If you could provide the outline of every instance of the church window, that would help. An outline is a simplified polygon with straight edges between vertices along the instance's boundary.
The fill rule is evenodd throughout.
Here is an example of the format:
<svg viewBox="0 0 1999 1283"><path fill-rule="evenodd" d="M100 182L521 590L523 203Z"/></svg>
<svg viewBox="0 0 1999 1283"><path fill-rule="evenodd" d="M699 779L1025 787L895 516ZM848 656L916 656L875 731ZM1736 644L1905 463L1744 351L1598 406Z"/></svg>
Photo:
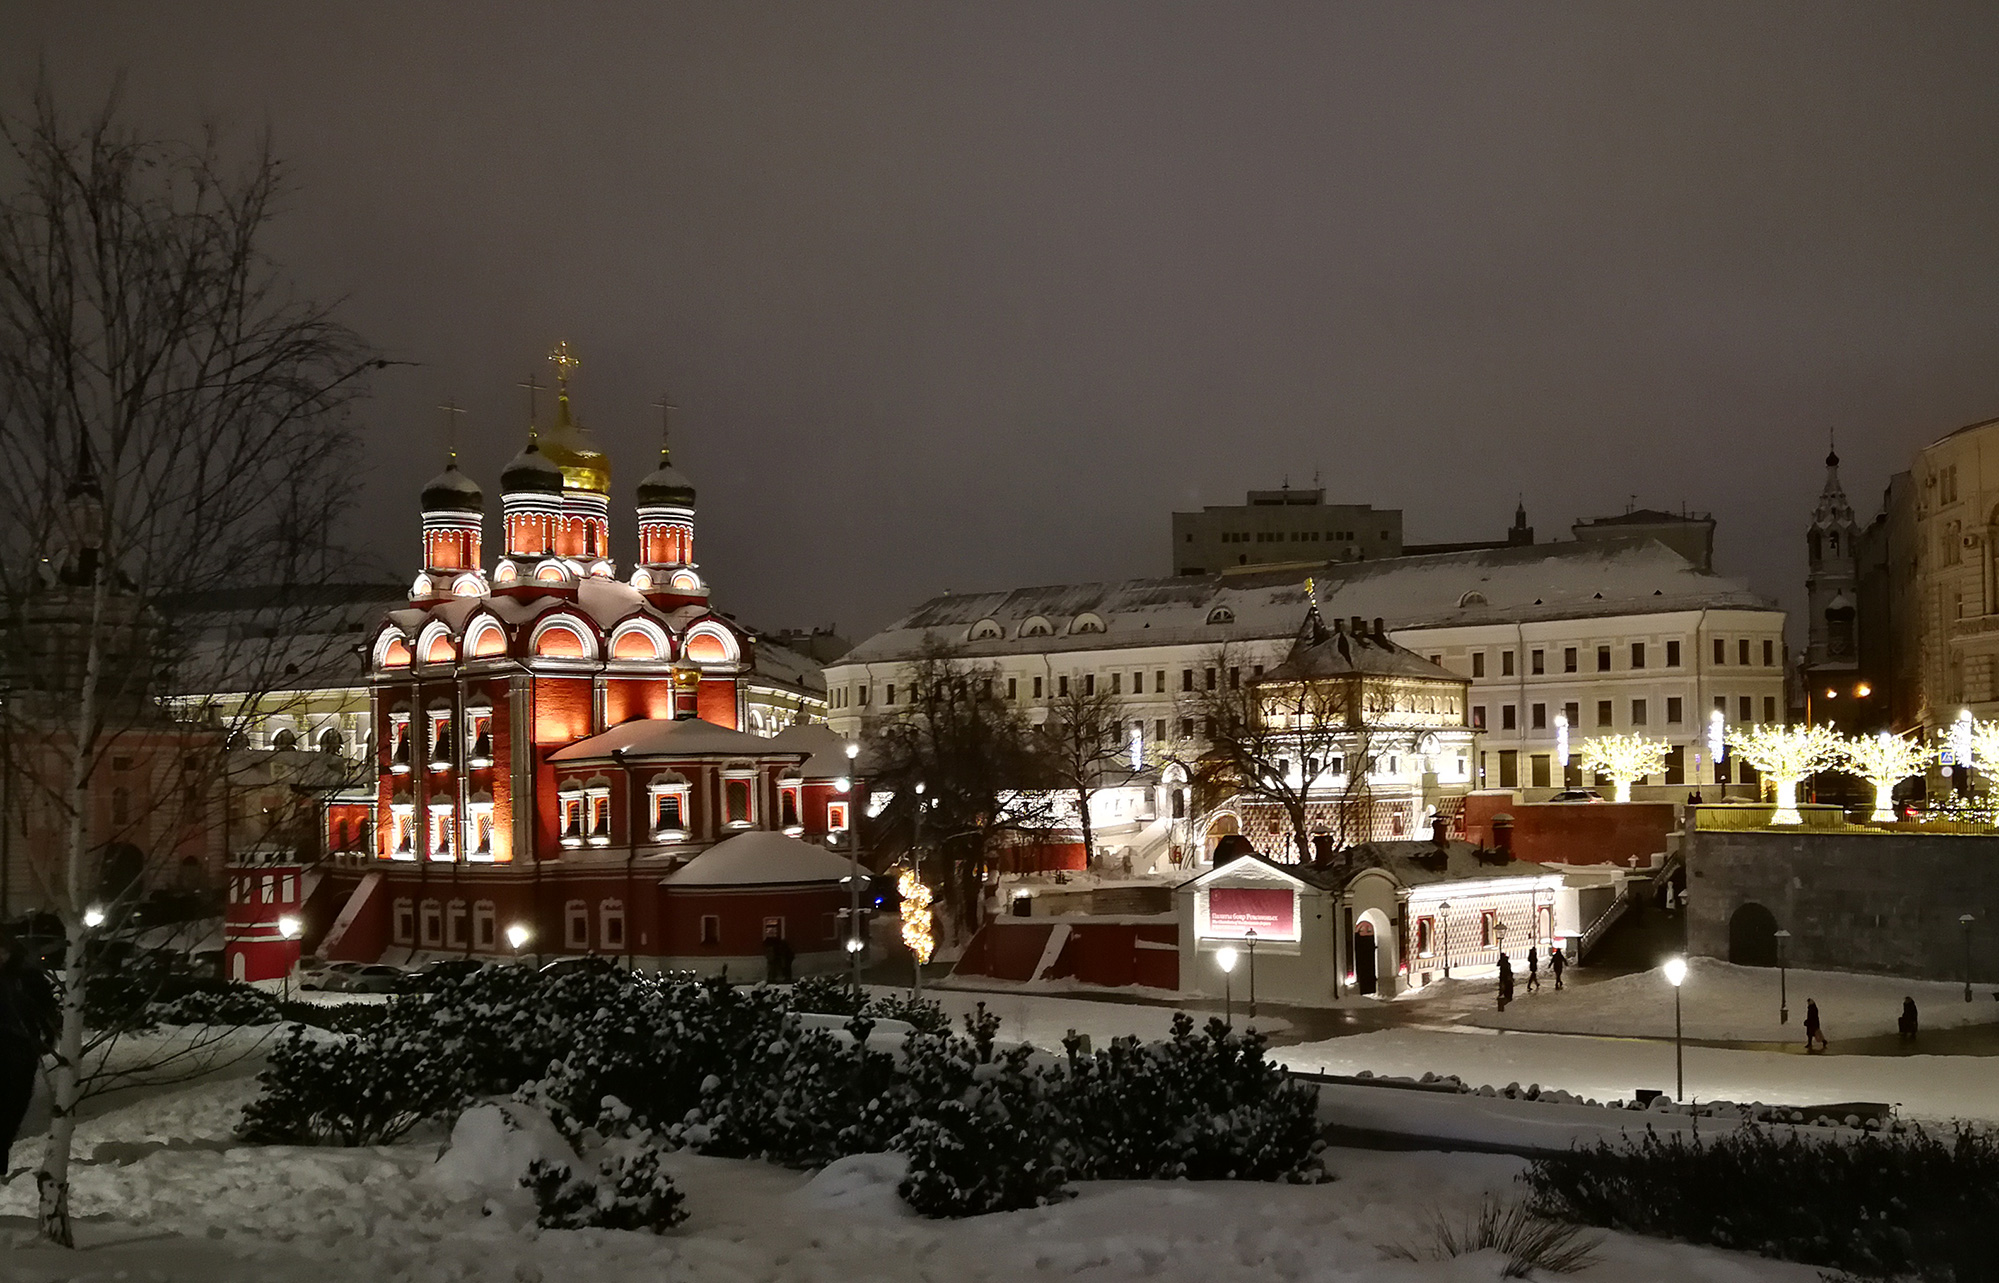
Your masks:
<svg viewBox="0 0 1999 1283"><path fill-rule="evenodd" d="M382 654L381 663L382 667L408 667L411 662L411 652L407 644L398 637L389 641Z"/></svg>
<svg viewBox="0 0 1999 1283"><path fill-rule="evenodd" d="M684 783L652 785L653 825L656 838L681 837L685 835L688 788Z"/></svg>
<svg viewBox="0 0 1999 1283"><path fill-rule="evenodd" d="M848 828L849 804L843 801L828 802L827 813L827 827L829 832L843 832Z"/></svg>
<svg viewBox="0 0 1999 1283"><path fill-rule="evenodd" d="M755 822L754 801L754 774L750 768L733 768L725 773L723 784L724 822L731 827L746 828Z"/></svg>
<svg viewBox="0 0 1999 1283"><path fill-rule="evenodd" d="M406 897L395 900L393 916L394 923L393 934L395 943L401 945L410 945L414 943L415 933L415 913L413 901Z"/></svg>
<svg viewBox="0 0 1999 1283"><path fill-rule="evenodd" d="M565 907L565 947L572 949L586 949L589 945L589 912L584 902L577 900L568 901Z"/></svg>
<svg viewBox="0 0 1999 1283"><path fill-rule="evenodd" d="M453 835L456 825L450 802L433 803L430 812L430 851L432 859L447 860L454 859L457 853Z"/></svg>
<svg viewBox="0 0 1999 1283"><path fill-rule="evenodd" d="M489 860L493 853L493 807L491 801L473 802L469 808L466 839L468 852L475 858L483 857Z"/></svg>
<svg viewBox="0 0 1999 1283"><path fill-rule="evenodd" d="M479 901L474 905L473 912L475 946L482 949L493 949L497 942L495 904L490 901Z"/></svg>
<svg viewBox="0 0 1999 1283"><path fill-rule="evenodd" d="M428 714L429 726L429 767L433 772L449 769L453 757L450 726L451 716L449 710L433 710Z"/></svg>
<svg viewBox="0 0 1999 1283"><path fill-rule="evenodd" d="M535 649L537 655L548 657L571 658L585 657L588 653L583 637L570 626L552 626L543 630L536 642Z"/></svg>
<svg viewBox="0 0 1999 1283"><path fill-rule="evenodd" d="M1671 668L1681 667L1681 642L1677 640L1670 640L1665 643L1666 651L1666 667Z"/></svg>
<svg viewBox="0 0 1999 1283"><path fill-rule="evenodd" d="M803 827L800 820L799 803L800 789L796 784L780 787L780 827L788 832L795 833Z"/></svg>
<svg viewBox="0 0 1999 1283"><path fill-rule="evenodd" d="M492 713L490 709L473 708L469 710L467 733L467 765L475 769L491 766L493 759L492 726Z"/></svg>
<svg viewBox="0 0 1999 1283"><path fill-rule="evenodd" d="M611 805L608 787L601 786L585 790L589 844L595 846L609 845L611 839Z"/></svg>
<svg viewBox="0 0 1999 1283"><path fill-rule="evenodd" d="M467 934L468 920L467 906L463 900L452 900L447 907L447 947L458 949L465 948L468 942Z"/></svg>
<svg viewBox="0 0 1999 1283"><path fill-rule="evenodd" d="M441 907L436 900L425 900L421 907L422 944L427 947L438 947L442 941L442 916Z"/></svg>
<svg viewBox="0 0 1999 1283"><path fill-rule="evenodd" d="M621 900L607 900L600 903L600 933L604 946L611 949L621 949L625 947L625 912Z"/></svg>
<svg viewBox="0 0 1999 1283"><path fill-rule="evenodd" d="M581 846L585 837L585 799L581 790L573 788L560 793L558 799L560 842L565 847Z"/></svg>
<svg viewBox="0 0 1999 1283"><path fill-rule="evenodd" d="M720 916L712 915L702 915L700 923L700 943L705 947L719 947L720 941Z"/></svg>

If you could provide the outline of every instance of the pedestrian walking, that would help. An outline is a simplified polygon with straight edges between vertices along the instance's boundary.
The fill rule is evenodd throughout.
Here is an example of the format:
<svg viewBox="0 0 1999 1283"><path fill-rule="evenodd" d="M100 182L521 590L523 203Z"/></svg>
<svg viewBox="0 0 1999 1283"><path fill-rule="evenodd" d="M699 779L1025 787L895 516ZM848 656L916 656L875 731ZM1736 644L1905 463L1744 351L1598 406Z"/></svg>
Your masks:
<svg viewBox="0 0 1999 1283"><path fill-rule="evenodd" d="M1563 975L1567 964L1563 950L1558 946L1551 951L1550 966L1554 981L1554 990L1561 991L1564 987Z"/></svg>
<svg viewBox="0 0 1999 1283"><path fill-rule="evenodd" d="M1917 1035L1918 1019L1918 1009L1912 997L1905 997L1902 1011L1898 1019L1898 1029L1901 1039L1905 1041L1914 1041Z"/></svg>
<svg viewBox="0 0 1999 1283"><path fill-rule="evenodd" d="M1827 1042L1823 1031L1820 1014L1814 999L1808 999L1804 1025L1806 1037L1806 1052L1823 1051L1827 1048Z"/></svg>
<svg viewBox="0 0 1999 1283"><path fill-rule="evenodd" d="M1509 956L1503 952L1499 955L1498 966L1498 1010L1503 1012L1513 997L1514 989L1514 975Z"/></svg>
<svg viewBox="0 0 1999 1283"><path fill-rule="evenodd" d="M1538 947L1531 945L1527 957L1527 976L1526 989L1530 992L1538 991L1540 987L1538 977Z"/></svg>
<svg viewBox="0 0 1999 1283"><path fill-rule="evenodd" d="M42 1055L53 1045L59 1013L53 986L46 974L11 934L0 928L0 1182L10 1170L10 1148L31 1104Z"/></svg>

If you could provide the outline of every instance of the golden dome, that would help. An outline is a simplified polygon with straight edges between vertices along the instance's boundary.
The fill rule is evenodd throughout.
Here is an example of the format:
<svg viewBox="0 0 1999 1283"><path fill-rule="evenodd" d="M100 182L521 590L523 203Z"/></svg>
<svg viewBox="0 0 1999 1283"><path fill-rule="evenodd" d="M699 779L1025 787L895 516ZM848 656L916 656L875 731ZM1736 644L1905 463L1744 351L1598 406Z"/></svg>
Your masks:
<svg viewBox="0 0 1999 1283"><path fill-rule="evenodd" d="M568 389L569 373L581 363L570 353L566 341L559 343L550 356L558 371L558 402L556 420L552 428L540 436L540 452L562 470L566 489L583 490L609 496L611 464L607 456L594 448L587 429L573 418Z"/></svg>

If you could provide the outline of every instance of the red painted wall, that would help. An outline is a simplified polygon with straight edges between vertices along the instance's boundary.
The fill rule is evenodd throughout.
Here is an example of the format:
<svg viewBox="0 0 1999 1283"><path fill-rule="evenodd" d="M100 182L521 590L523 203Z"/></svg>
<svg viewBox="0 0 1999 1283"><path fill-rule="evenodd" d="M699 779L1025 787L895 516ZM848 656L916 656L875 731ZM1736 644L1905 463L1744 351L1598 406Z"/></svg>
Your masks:
<svg viewBox="0 0 1999 1283"><path fill-rule="evenodd" d="M1172 921L1150 924L1096 923L1086 921L1070 922L1070 934L1048 978L1071 978L1087 983L1112 987L1139 985L1172 990L1179 989L1178 922ZM1140 948L1140 940L1169 946L1164 948Z"/></svg>
<svg viewBox="0 0 1999 1283"><path fill-rule="evenodd" d="M1001 852L1001 867L1003 872L1012 874L1063 871L1079 871L1087 868L1086 854L1081 841L1069 842L1026 843L1004 847Z"/></svg>
<svg viewBox="0 0 1999 1283"><path fill-rule="evenodd" d="M1651 854L1666 850L1666 837L1677 828L1675 804L1669 802L1595 803L1518 803L1509 794L1479 793L1467 797L1464 814L1467 839L1485 846L1494 845L1491 818L1502 811L1512 817L1512 847L1516 858L1537 863L1625 864L1635 855L1643 866Z"/></svg>
<svg viewBox="0 0 1999 1283"><path fill-rule="evenodd" d="M1029 919L1000 919L983 925L968 944L953 972L1016 981L1029 981L1045 949L1054 925L1052 921Z"/></svg>
<svg viewBox="0 0 1999 1283"><path fill-rule="evenodd" d="M796 888L755 888L709 891L663 889L661 898L665 945L656 952L677 957L761 957L763 950L763 918L784 916L786 937L795 953L823 952L837 947L837 913L849 904L845 889L833 885ZM701 917L718 915L720 934L714 946L701 944Z"/></svg>

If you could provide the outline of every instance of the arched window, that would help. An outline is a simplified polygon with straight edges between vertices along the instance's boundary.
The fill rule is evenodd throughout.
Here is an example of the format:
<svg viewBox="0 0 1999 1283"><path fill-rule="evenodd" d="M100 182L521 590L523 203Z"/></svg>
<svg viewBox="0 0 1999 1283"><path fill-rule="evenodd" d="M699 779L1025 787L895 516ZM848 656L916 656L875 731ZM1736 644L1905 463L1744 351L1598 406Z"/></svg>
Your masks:
<svg viewBox="0 0 1999 1283"><path fill-rule="evenodd" d="M455 649L448 635L441 632L431 638L425 650L425 663L447 663L456 658Z"/></svg>
<svg viewBox="0 0 1999 1283"><path fill-rule="evenodd" d="M392 637L381 648L379 663L381 667L390 668L408 667L411 663L412 657L409 647L405 641L399 637Z"/></svg>
<svg viewBox="0 0 1999 1283"><path fill-rule="evenodd" d="M1487 604L1487 600L1483 593L1476 590L1466 592L1462 595L1458 604L1460 608L1467 608L1477 606L1483 606Z"/></svg>
<svg viewBox="0 0 1999 1283"><path fill-rule="evenodd" d="M506 650L505 632L499 624L490 619L483 619L473 627L468 651L475 658L502 656Z"/></svg>
<svg viewBox="0 0 1999 1283"><path fill-rule="evenodd" d="M967 640L976 641L999 639L1003 637L1003 630L996 620L988 618L979 621L971 627Z"/></svg>
<svg viewBox="0 0 1999 1283"><path fill-rule="evenodd" d="M321 752L330 755L340 755L344 746L344 738L338 729L328 728L322 732L318 738L318 747Z"/></svg>
<svg viewBox="0 0 1999 1283"><path fill-rule="evenodd" d="M685 655L692 660L705 663L724 662L731 658L730 648L724 638L712 631L700 631L689 636L685 645Z"/></svg>
<svg viewBox="0 0 1999 1283"><path fill-rule="evenodd" d="M1216 606L1208 613L1207 622L1212 625L1226 624L1235 622L1235 614L1231 609L1225 606Z"/></svg>
<svg viewBox="0 0 1999 1283"><path fill-rule="evenodd" d="M297 738L294 732L288 728L280 731L273 737L272 748L277 751L292 751L296 746Z"/></svg>
<svg viewBox="0 0 1999 1283"><path fill-rule="evenodd" d="M589 647L581 634L571 625L565 622L549 625L540 632L536 640L535 651L538 656L565 658L586 658L589 654Z"/></svg>
<svg viewBox="0 0 1999 1283"><path fill-rule="evenodd" d="M1020 637L1040 637L1051 636L1054 630L1049 620L1044 617L1038 615L1032 617L1023 623L1019 632Z"/></svg>

